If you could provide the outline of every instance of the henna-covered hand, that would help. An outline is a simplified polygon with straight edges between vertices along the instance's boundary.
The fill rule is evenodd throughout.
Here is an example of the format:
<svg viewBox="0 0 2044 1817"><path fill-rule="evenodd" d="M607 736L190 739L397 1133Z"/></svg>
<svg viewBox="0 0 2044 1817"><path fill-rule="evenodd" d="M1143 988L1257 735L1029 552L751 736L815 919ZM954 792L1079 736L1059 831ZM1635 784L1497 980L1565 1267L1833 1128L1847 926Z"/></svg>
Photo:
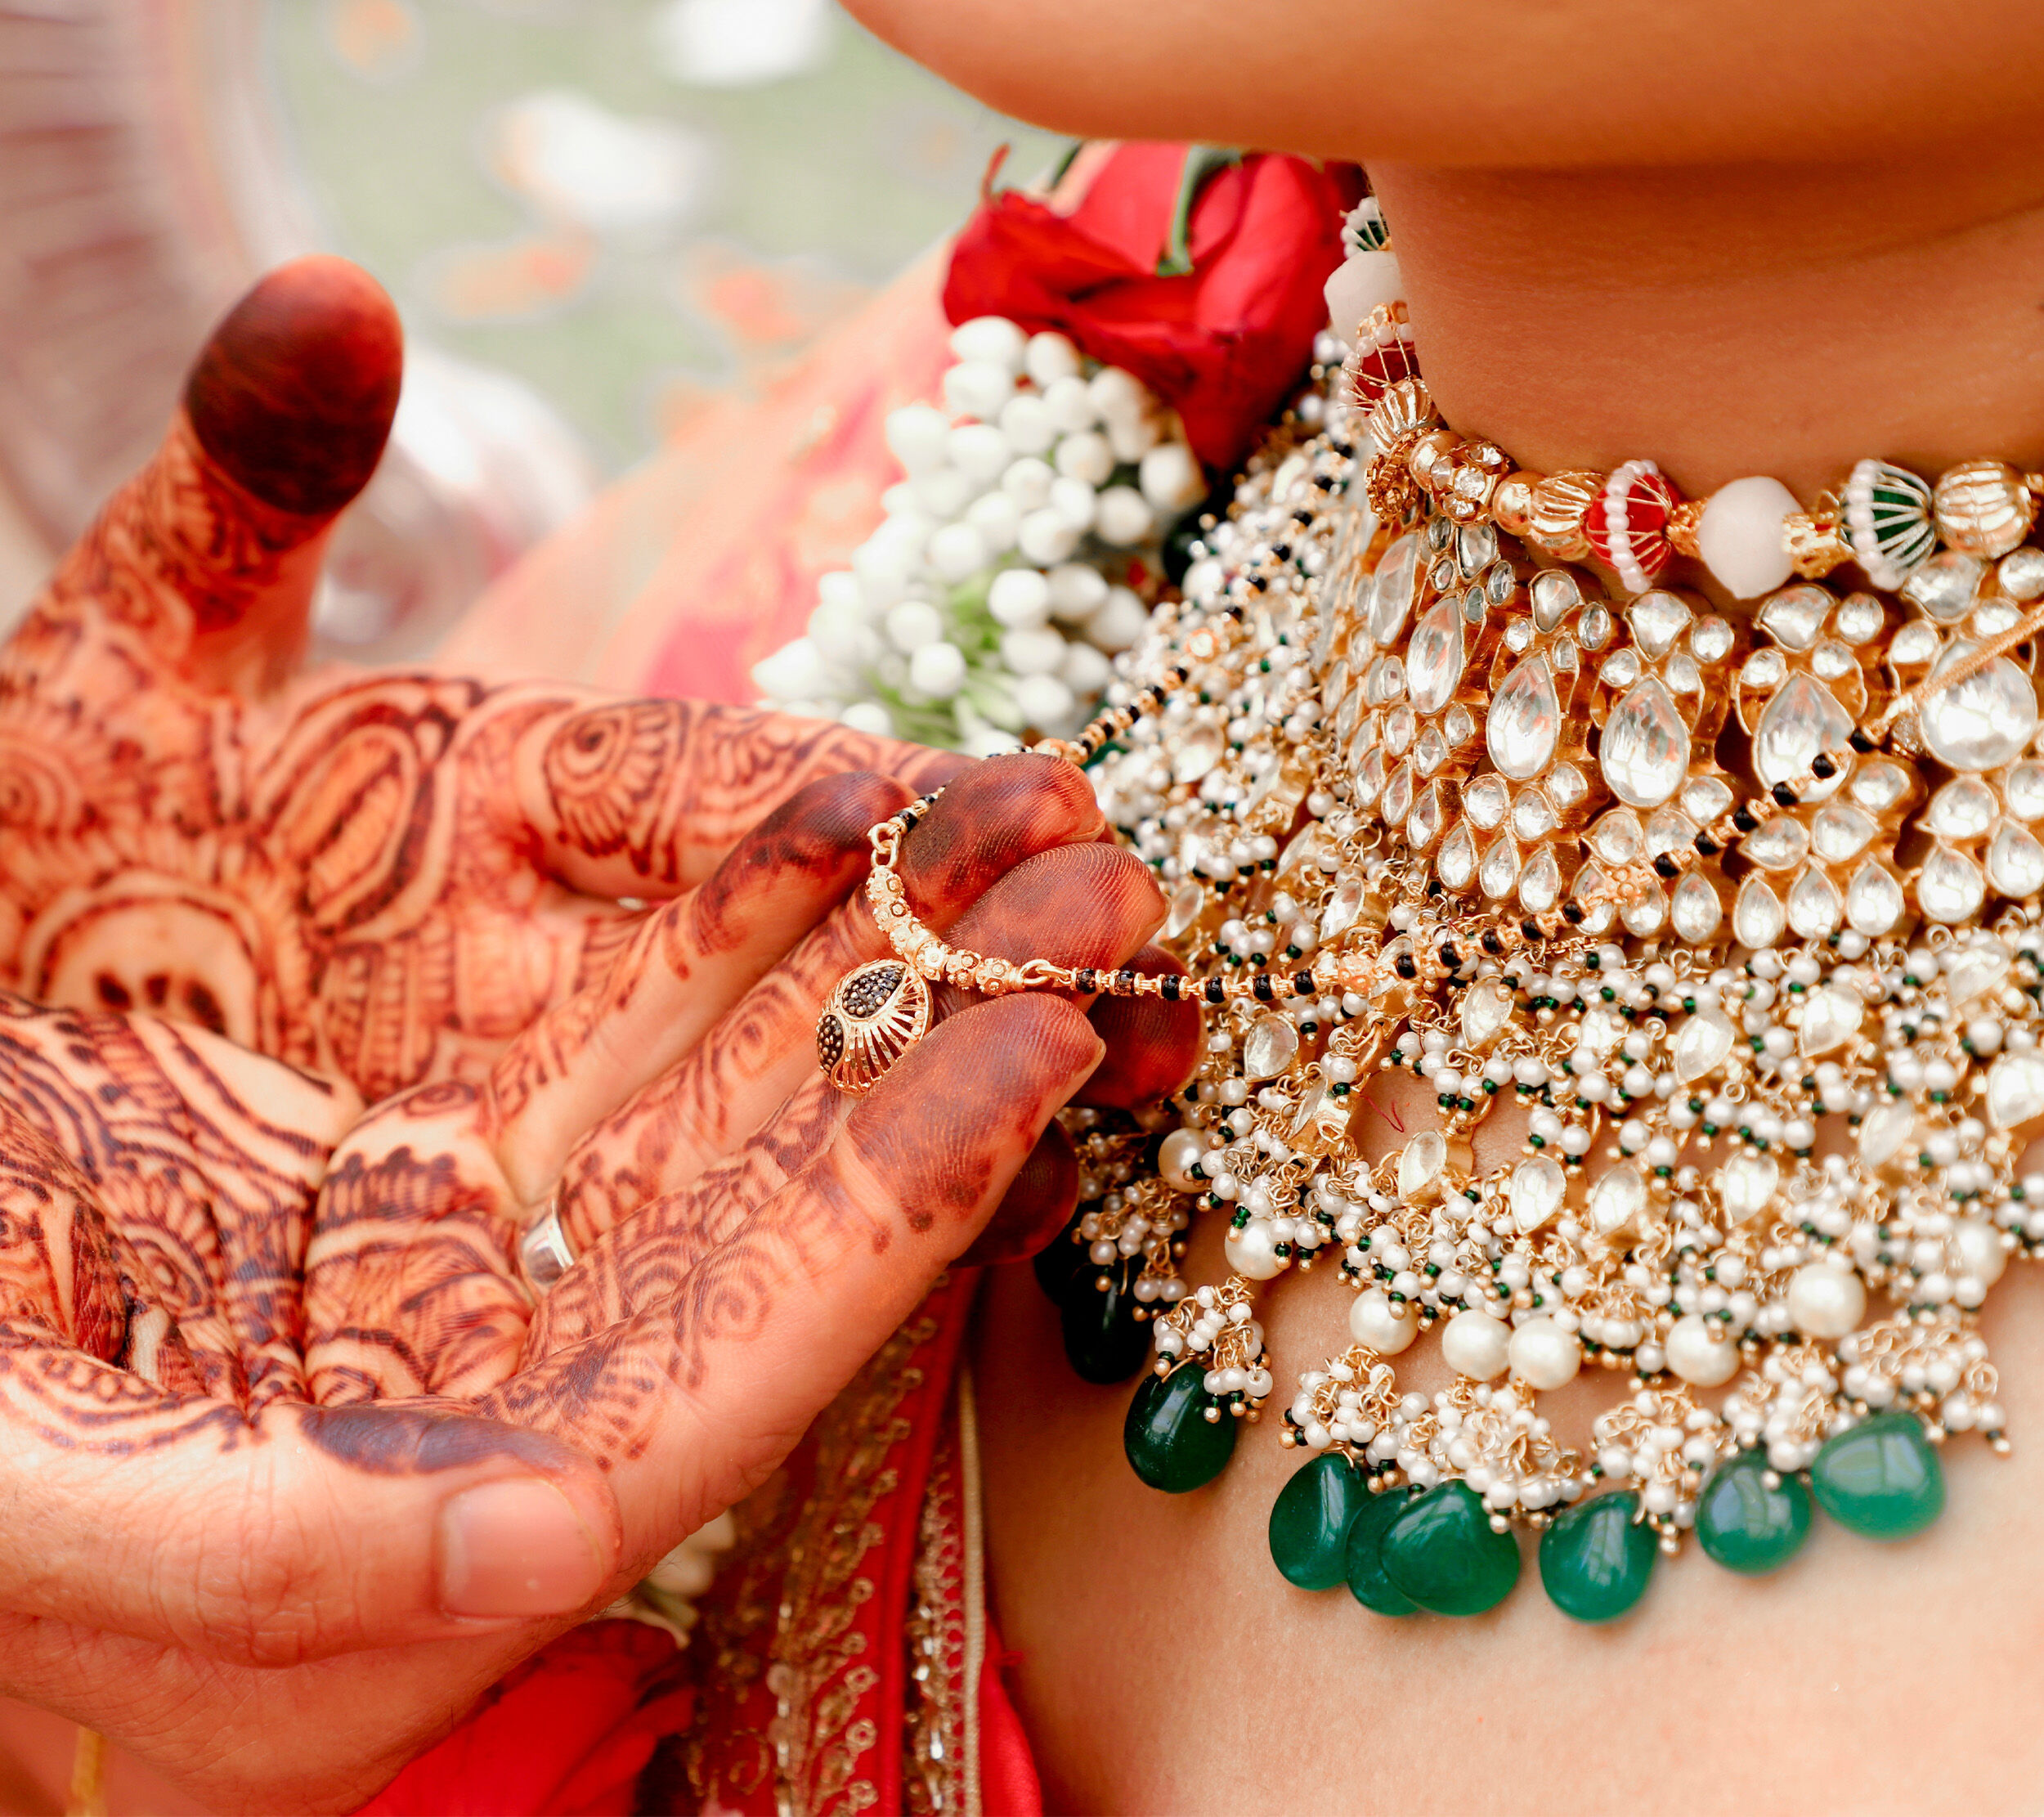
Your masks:
<svg viewBox="0 0 2044 1817"><path fill-rule="evenodd" d="M927 787L959 761L832 726L747 711L410 672L298 671L319 566L334 517L369 478L397 400L401 348L395 312L373 280L339 259L308 258L273 272L226 319L200 357L163 447L69 554L0 658L0 982L42 1003L145 1012L195 1022L245 1046L350 1083L371 1100L425 1080L482 1078L509 1038L604 975L643 931L625 902L670 899L701 883L742 833L818 776L872 769Z"/></svg>

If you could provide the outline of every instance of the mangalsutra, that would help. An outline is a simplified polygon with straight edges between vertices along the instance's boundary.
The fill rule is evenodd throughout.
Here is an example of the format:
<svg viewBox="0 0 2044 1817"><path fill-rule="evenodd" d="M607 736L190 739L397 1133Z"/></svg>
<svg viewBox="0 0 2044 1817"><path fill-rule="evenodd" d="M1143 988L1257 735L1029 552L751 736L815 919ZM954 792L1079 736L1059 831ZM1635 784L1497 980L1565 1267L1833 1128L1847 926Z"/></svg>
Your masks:
<svg viewBox="0 0 2044 1817"><path fill-rule="evenodd" d="M1396 301L1379 303L1325 372L1325 425L1280 424L1123 668L1107 712L1063 754L1087 764L1109 823L1165 888L1180 980L993 960L947 948L909 909L895 863L926 802L876 828L869 899L894 955L881 970L990 991L1053 988L1198 1001L1208 1039L1190 1084L1143 1115L1066 1112L1081 1160L1079 1211L1037 1267L1083 1376L1123 1380L1151 1361L1124 1430L1131 1465L1153 1487L1180 1492L1213 1480L1278 1385L1256 1307L1270 1279L1329 1265L1351 1290L1345 1343L1282 1398L1281 1442L1307 1457L1271 1512L1271 1551L1285 1577L1387 1613L1477 1613L1509 1593L1530 1532L1549 1598L1576 1619L1613 1619L1643 1595L1657 1559L1688 1545L1744 1573L1786 1564L1816 1517L1889 1540L1922 1530L1943 1505L1940 1444L1970 1429L2007 1445L1979 1310L2010 1261L2044 1254L2044 1175L2022 1172L2023 1130L2044 1115L2044 765L2034 668L2044 615L2044 551L2028 542L2044 477L1979 460L1930 482L1870 460L1808 510L1771 479L1687 501L1645 460L1602 474L1533 475L1440 424ZM1423 1080L1437 1125L1396 1138L1354 1110L1374 1077ZM1627 1392L1573 1433L1542 1405L1586 1370L1611 1371ZM1431 1331L1455 1379L1432 1396L1401 1389L1396 1358ZM1181 1272L1195 1219L1225 1219L1226 1278L1194 1285ZM1751 611L1729 614L1679 581L1689 559ZM1380 231L1351 237L1359 259L1388 259ZM1867 585L1827 584L1850 561Z"/></svg>

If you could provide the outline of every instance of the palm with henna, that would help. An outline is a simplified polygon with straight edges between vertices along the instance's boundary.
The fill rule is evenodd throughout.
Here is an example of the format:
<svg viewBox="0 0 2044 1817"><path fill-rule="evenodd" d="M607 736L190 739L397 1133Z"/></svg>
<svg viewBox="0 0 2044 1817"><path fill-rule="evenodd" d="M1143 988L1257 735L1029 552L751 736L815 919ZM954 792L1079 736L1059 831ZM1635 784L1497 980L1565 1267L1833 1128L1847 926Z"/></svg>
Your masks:
<svg viewBox="0 0 2044 1817"><path fill-rule="evenodd" d="M0 1473L16 1540L0 1566L0 1688L101 1729L216 1807L351 1809L553 1633L607 1604L685 1533L760 1481L948 1263L1032 1249L1068 1214L1074 1167L1051 1114L1075 1092L1110 1105L1154 1098L1190 1067L1197 1015L1151 1000L940 999L939 1025L866 1099L839 1099L816 1073L810 1030L836 979L881 949L858 896L868 826L904 803L930 755L757 716L605 706L542 689L487 690L426 676L294 682L256 609L208 628L206 577L262 567L222 514L253 509L216 471L197 518L164 505L164 464L204 468L199 409L67 567L11 657L8 723L48 729L12 750L7 886L24 952L69 953L46 973L101 1004L161 997L168 1015L0 999ZM907 844L903 873L925 918L984 952L1098 966L1168 962L1142 946L1162 908L1143 867L1109 845L1085 783L1065 765L1015 757L966 769ZM385 776L411 791L383 911L422 878L410 935L459 953L474 931L566 968L527 984L522 1027L486 1031L457 989L414 1049L419 1081L369 1109L345 1080L249 1051L230 1034L319 1061L344 1052L320 962L295 995L276 981L259 907L285 913L314 962L379 964L383 935L322 932L320 880L367 874L353 837ZM518 1273L516 1241L535 1205L552 1198L581 1259L542 1298ZM263 803L329 796L337 752L385 751L309 846ZM68 841L105 865L69 897L23 886L13 852L61 859ZM288 384L240 414L242 447L290 445ZM404 709L435 691L468 703L425 761ZM673 728L652 763L571 729L623 720ZM636 913L603 899L630 873L679 891ZM102 766L86 787L46 762L61 732ZM557 787L548 764L561 738L597 760ZM322 343L299 329L271 363L288 372ZM427 837L451 797L470 838ZM244 887L253 870L296 891L266 899ZM325 438L356 484L366 461ZM470 745L509 751L474 768Z"/></svg>

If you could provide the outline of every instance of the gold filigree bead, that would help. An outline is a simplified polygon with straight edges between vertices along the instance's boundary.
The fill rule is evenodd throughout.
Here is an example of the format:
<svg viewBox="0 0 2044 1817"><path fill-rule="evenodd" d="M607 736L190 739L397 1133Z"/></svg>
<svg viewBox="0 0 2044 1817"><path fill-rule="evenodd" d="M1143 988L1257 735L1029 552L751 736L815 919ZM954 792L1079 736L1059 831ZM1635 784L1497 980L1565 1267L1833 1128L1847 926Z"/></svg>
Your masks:
<svg viewBox="0 0 2044 1817"><path fill-rule="evenodd" d="M1438 422L1432 398L1423 384L1417 379L1405 379L1387 388L1369 417L1369 429L1378 454L1390 457L1411 437Z"/></svg>
<svg viewBox="0 0 2044 1817"><path fill-rule="evenodd" d="M1584 527L1589 508L1602 497L1607 475L1579 471L1547 476L1534 489L1528 539L1542 551L1562 560L1582 560L1591 554L1591 546Z"/></svg>
<svg viewBox="0 0 2044 1817"><path fill-rule="evenodd" d="M1491 518L1497 527L1507 534L1523 539L1527 536L1531 525L1535 489L1544 476L1526 471L1511 473L1499 481L1491 497Z"/></svg>
<svg viewBox="0 0 2044 1817"><path fill-rule="evenodd" d="M1670 511L1663 532L1675 554L1690 559L1700 559L1697 534L1707 500L1682 500Z"/></svg>
<svg viewBox="0 0 2044 1817"><path fill-rule="evenodd" d="M1445 489L1452 472L1453 456L1461 441L1452 431L1440 428L1419 437L1407 456L1407 469L1423 488L1437 493Z"/></svg>
<svg viewBox="0 0 2044 1817"><path fill-rule="evenodd" d="M1938 531L1948 548L1992 560L2010 551L2024 541L2035 518L2036 505L2016 469L1997 460L1979 460L1964 462L1948 470L1939 480L1933 494L1933 509Z"/></svg>
<svg viewBox="0 0 2044 1817"><path fill-rule="evenodd" d="M1489 515L1495 488L1512 468L1508 457L1494 444L1477 439L1464 442L1452 455L1450 469L1445 485L1438 488L1445 514L1459 524L1478 523Z"/></svg>
<svg viewBox="0 0 2044 1817"><path fill-rule="evenodd" d="M1852 550L1836 523L1810 514L1799 513L1789 515L1783 522L1784 545L1797 575L1805 580L1820 580L1853 558Z"/></svg>

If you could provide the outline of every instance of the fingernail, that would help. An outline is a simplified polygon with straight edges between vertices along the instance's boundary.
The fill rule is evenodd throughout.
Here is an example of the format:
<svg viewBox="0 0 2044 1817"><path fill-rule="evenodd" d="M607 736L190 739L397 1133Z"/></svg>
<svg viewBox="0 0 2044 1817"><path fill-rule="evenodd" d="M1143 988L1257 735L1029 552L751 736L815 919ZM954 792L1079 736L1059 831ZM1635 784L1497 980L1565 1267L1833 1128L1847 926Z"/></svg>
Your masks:
<svg viewBox="0 0 2044 1817"><path fill-rule="evenodd" d="M561 1491L536 1478L495 1482L463 1492L442 1505L438 1525L441 1605L450 1614L474 1617L533 1617L569 1613L584 1606L598 1593L608 1570L595 1537Z"/></svg>

